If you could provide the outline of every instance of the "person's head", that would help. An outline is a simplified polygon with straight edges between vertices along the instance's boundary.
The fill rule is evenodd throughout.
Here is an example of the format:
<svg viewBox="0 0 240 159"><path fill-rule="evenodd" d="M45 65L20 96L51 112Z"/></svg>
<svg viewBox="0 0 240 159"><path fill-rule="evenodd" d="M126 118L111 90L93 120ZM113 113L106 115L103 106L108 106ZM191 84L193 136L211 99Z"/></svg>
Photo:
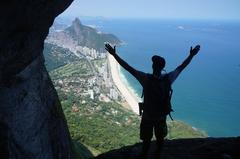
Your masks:
<svg viewBox="0 0 240 159"><path fill-rule="evenodd" d="M165 63L166 63L164 58L160 56L156 55L155 55L153 56L152 57L152 65L153 73L156 74L160 74L164 67L165 67Z"/></svg>

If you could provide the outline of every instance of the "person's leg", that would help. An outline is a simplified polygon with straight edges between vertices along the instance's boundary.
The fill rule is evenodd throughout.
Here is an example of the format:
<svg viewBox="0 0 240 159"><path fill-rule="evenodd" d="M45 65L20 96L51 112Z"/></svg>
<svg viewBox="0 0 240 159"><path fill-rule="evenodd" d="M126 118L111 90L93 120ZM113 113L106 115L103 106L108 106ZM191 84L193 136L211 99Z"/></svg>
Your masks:
<svg viewBox="0 0 240 159"><path fill-rule="evenodd" d="M158 138L156 142L157 147L156 152L156 158L159 159L161 158L161 154L163 147L164 142L164 138L160 139Z"/></svg>
<svg viewBox="0 0 240 159"><path fill-rule="evenodd" d="M140 155L139 159L140 158L143 159L147 159L148 151L150 147L151 141L151 139L153 135L153 126L152 122L151 122L147 120L142 120L140 126L140 139L143 140L142 149Z"/></svg>
<svg viewBox="0 0 240 159"><path fill-rule="evenodd" d="M142 150L141 151L140 155L140 159L147 159L149 148L150 148L151 140L143 140Z"/></svg>
<svg viewBox="0 0 240 159"><path fill-rule="evenodd" d="M154 125L154 130L156 138L157 139L156 144L157 148L156 153L157 158L160 159L161 153L163 148L164 140L164 139L167 135L167 127L165 119L164 121L156 122Z"/></svg>

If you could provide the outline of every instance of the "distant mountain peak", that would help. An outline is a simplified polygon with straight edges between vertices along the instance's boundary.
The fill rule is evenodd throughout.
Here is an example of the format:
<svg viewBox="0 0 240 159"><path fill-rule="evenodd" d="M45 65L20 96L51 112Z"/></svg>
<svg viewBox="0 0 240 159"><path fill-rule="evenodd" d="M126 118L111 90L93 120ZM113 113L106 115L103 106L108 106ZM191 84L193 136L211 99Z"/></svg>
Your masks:
<svg viewBox="0 0 240 159"><path fill-rule="evenodd" d="M76 35L80 35L80 33L82 29L83 26L80 20L78 19L80 18L75 18L75 19L72 23L73 31L74 31Z"/></svg>
<svg viewBox="0 0 240 159"><path fill-rule="evenodd" d="M82 24L80 20L78 20L80 19L76 17L74 21L73 20L72 25L81 26Z"/></svg>

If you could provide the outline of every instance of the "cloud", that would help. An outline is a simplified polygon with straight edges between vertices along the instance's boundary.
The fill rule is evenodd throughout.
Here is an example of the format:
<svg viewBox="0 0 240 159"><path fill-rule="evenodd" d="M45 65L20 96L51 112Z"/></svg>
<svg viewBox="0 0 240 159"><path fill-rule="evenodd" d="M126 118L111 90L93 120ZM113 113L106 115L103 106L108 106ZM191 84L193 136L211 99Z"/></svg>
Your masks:
<svg viewBox="0 0 240 159"><path fill-rule="evenodd" d="M186 29L182 26L178 26L177 28L181 30L182 30Z"/></svg>

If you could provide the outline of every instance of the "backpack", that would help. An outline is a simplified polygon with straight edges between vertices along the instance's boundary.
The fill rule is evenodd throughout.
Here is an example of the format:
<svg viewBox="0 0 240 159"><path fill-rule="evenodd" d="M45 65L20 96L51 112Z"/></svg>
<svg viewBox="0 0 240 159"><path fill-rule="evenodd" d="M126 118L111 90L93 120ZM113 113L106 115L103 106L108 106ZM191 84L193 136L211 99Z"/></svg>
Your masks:
<svg viewBox="0 0 240 159"><path fill-rule="evenodd" d="M172 91L170 80L169 82L168 74L165 75L159 78L154 77L152 74L147 74L148 79L145 85L144 87L143 85L143 89L142 98L145 100L141 103L139 103L139 113L140 117L142 115L143 111L147 113L152 118L161 118L161 117L169 115L172 121L173 119L170 113L173 111L171 103L171 99L173 90Z"/></svg>

